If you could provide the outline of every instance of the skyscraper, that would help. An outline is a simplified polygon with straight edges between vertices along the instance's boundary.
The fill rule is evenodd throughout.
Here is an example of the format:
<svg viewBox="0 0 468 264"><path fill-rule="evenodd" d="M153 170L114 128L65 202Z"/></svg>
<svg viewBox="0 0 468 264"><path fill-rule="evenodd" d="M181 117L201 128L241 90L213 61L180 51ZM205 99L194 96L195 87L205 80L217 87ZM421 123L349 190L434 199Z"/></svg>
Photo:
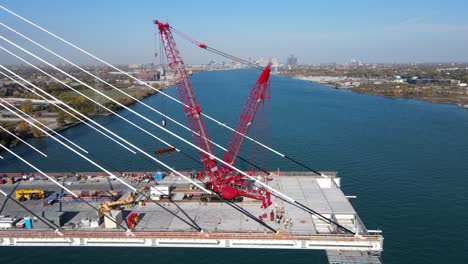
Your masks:
<svg viewBox="0 0 468 264"><path fill-rule="evenodd" d="M290 66L293 65L297 65L297 57L296 57L292 54L287 58L287 62L286 64Z"/></svg>

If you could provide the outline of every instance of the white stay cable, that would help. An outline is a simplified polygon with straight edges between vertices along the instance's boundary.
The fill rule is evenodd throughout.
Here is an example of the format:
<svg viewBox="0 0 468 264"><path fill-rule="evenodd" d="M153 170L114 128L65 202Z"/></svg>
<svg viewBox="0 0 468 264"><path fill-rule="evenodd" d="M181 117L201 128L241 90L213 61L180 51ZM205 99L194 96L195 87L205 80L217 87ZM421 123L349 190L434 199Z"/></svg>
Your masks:
<svg viewBox="0 0 468 264"><path fill-rule="evenodd" d="M48 156L41 151L36 148L24 140L20 138L20 137L13 133L1 126L0 125L0 129L4 131L17 139L28 146L29 147L34 150L40 154L45 157L47 157Z"/></svg>
<svg viewBox="0 0 468 264"><path fill-rule="evenodd" d="M41 124L41 126L42 126L52 133L63 139L77 148L84 152L88 154L88 151L87 151L83 148L78 145L72 141L63 136L62 135L51 128L47 126L46 125L41 123L41 122L37 120L35 121ZM36 119L30 118L33 120L35 120Z"/></svg>
<svg viewBox="0 0 468 264"><path fill-rule="evenodd" d="M16 115L49 136L54 140L61 144L81 157L103 171L109 175L111 179L115 179L129 188L134 192L138 192L138 190L121 179L92 160L62 142L33 123L26 118L15 112L15 110L26 116L28 115L9 103L2 98L0 98L0 106L3 107L12 113ZM209 194L214 194L213 192L208 190L192 180L160 161L156 159L145 153L141 150L135 146L133 146L141 152L159 163L174 173L192 183L200 189ZM203 228L199 230L203 233Z"/></svg>
<svg viewBox="0 0 468 264"><path fill-rule="evenodd" d="M224 151L228 151L228 150L215 142L207 138L201 136L195 131L194 131L188 127L159 111L153 107L149 105L129 94L116 87L90 72L84 69L78 65L38 43L17 31L6 25L0 22L0 26L1 25L20 36L34 44L38 46L52 54L66 62L82 71L89 75L105 84L121 93L135 101L141 104L147 108L171 121L181 127L198 136L203 138L207 140L217 147Z"/></svg>
<svg viewBox="0 0 468 264"><path fill-rule="evenodd" d="M58 104L53 101L50 101L54 106L76 119L82 123L93 129L121 146L136 155L136 152L124 145L120 142L113 138L81 119L69 112ZM30 88L1 71L0 73L29 91L35 94L41 98L49 101L46 97L43 96L33 89ZM17 75L2 65L0 67L16 77L18 77L23 81L32 87L38 90L43 91L33 84ZM90 120L86 116L73 108L63 103L61 104L79 115L87 120ZM60 101L58 99L49 94L48 95L56 101ZM23 141L22 142L29 144Z"/></svg>
<svg viewBox="0 0 468 264"><path fill-rule="evenodd" d="M265 188L291 202L295 202L295 200L291 198L271 187L232 165L226 162L222 159L216 156L211 154L205 150L197 146L192 143L169 130L160 125L137 112L106 95L100 91L94 88L60 69L48 62L35 55L4 37L0 35L0 38L6 41L24 52L37 59L58 71L72 79L87 87L96 92L132 113L157 127L182 141L191 146L195 148L199 151L205 154L209 157L215 159L226 166L236 171L250 179L254 181ZM38 68L5 48L0 45L0 48L25 62L39 70ZM52 78L54 77L42 71L43 72ZM90 100L92 101L98 104L98 103L91 99ZM85 95L81 93L84 97ZM71 89L74 89L69 86Z"/></svg>
<svg viewBox="0 0 468 264"><path fill-rule="evenodd" d="M62 102L62 105L73 111L88 121L92 123L98 127L109 133L123 142L136 149L141 153L153 160L159 163L159 160L153 157L130 142L121 137L117 134L98 123L97 122L81 113L70 106ZM54 96L35 85L25 79L2 65L0 67L7 71L11 74L23 81L34 88L40 91L44 94L57 101L61 101L59 99L54 97ZM193 181L182 174L178 173L178 175L182 177L191 183L202 189L204 189L199 184ZM12 78L12 80L21 85L27 89L31 89L16 80ZM176 173L178 172L174 170L170 170ZM212 194L212 191L207 193Z"/></svg>
<svg viewBox="0 0 468 264"><path fill-rule="evenodd" d="M79 198L79 196L63 185L57 181L52 177L51 177L27 161L11 150L4 146L5 145L0 144L1 147L12 155L19 159L26 164L38 172L45 177L58 186L71 195L75 198Z"/></svg>
<svg viewBox="0 0 468 264"><path fill-rule="evenodd" d="M74 109L62 102L62 105L69 107L70 110L76 111L77 114L81 114L82 117L91 122L102 129L114 136L123 142L131 146L139 152L151 159L162 165L166 168L185 179L199 188L212 195L212 192L206 189L196 182L185 176L164 163L157 159L123 138L119 136L110 130L101 125L92 119L85 116L80 113ZM49 96L55 100L60 101L59 99L54 97L50 94L46 92L42 89L34 85L26 80L20 76L9 70L5 67L0 65L0 67L13 74L40 91ZM42 72L45 74L59 82L65 85L67 85L50 75L49 76L46 72ZM104 108L106 108L90 98L86 98L94 102L98 105ZM39 70L40 69L31 64L30 65ZM23 60L24 62L28 63L27 61ZM122 119L126 120L125 118L121 117ZM117 114L111 111L112 113ZM86 97L88 96L82 95Z"/></svg>
<svg viewBox="0 0 468 264"><path fill-rule="evenodd" d="M82 201L82 198L66 187L62 184L57 181L52 177L51 177L26 160L24 159L20 156L3 145L1 143L0 146L1 147L12 155L14 156L38 172L52 182L77 199L81 199ZM131 230L127 228L127 229L121 224L116 222L114 219L105 214L103 216L109 219L124 229L131 233ZM86 204L99 213L99 209L95 207L88 202L85 201L85 205ZM8 197L4 192L0 191L3 194Z"/></svg>
<svg viewBox="0 0 468 264"><path fill-rule="evenodd" d="M173 148L175 147L166 142L160 138L151 133L132 122L115 112L101 104L96 101L78 90L67 84L50 74L17 55L5 48L0 45L0 48L6 52L22 61L44 74L53 79L59 83L70 89L101 107L107 111L122 119L126 122L130 124L150 136L156 139L169 147ZM64 72L57 68L60 71L66 75L72 77L85 85L94 91L99 91L86 84L72 76ZM122 106L122 104L104 94L100 92L98 92L106 98L110 98L114 102ZM55 66L44 61L47 64L55 68ZM33 54L25 51L32 56L37 57ZM4 39L1 35L0 38ZM21 47L18 48L22 49ZM178 149L175 150L179 151Z"/></svg>
<svg viewBox="0 0 468 264"><path fill-rule="evenodd" d="M63 106L67 107L69 109L95 125L100 128L109 133L123 142L136 149L141 153L155 161L159 163L159 161L133 144L112 131L103 126L92 119L81 113L65 103L61 102ZM0 68L4 69L17 78L34 88L40 91L44 94L55 100L60 102L60 100L49 93L48 93L42 89L28 81L19 75L10 70L2 65L0 65ZM42 96L30 88L19 82L19 81L9 77L9 78L25 88L33 92L39 96ZM191 180L182 174L177 174L193 184L202 189L203 189L199 184ZM212 194L212 191L207 193ZM177 171L171 170L175 173Z"/></svg>
<svg viewBox="0 0 468 264"><path fill-rule="evenodd" d="M8 9L0 5L0 8L20 19L31 25L55 38L68 45L91 57L121 73L143 85L144 85L159 92L163 95L180 104L184 106L184 107L188 107L188 105L173 97L155 88L141 80L114 66L111 64L84 50L77 46L60 37L36 24L23 17ZM221 126L226 128L231 131L238 134L255 143L284 158L285 158L285 155L277 151L250 137L239 132L227 125L206 114L201 112L202 115Z"/></svg>
<svg viewBox="0 0 468 264"><path fill-rule="evenodd" d="M54 140L67 148L106 173L113 179L115 179L129 188L134 192L137 192L137 189L127 183L103 167L74 149L65 144L49 133L33 123L26 118L19 114L15 112L15 110L27 116L27 114L23 112L0 97L0 105L6 109L11 112L49 136ZM197 183L193 181L179 172L173 169L169 166L148 154L147 155L160 164L173 172L186 179L198 187L202 190L212 195L212 192L206 189ZM138 150L143 153L137 146L131 145Z"/></svg>
<svg viewBox="0 0 468 264"><path fill-rule="evenodd" d="M215 193L212 192L203 187L198 183L190 179L179 172L173 169L167 165L143 151L136 146L129 142L97 123L93 120L88 118L89 117L83 116L91 122L112 134L124 142L130 145L146 156L162 165L172 172L181 177L187 181L193 184L203 191L211 195ZM6 70L10 73L16 76L40 91L54 99L59 101L58 99L49 94L38 87L30 83L25 80L20 76L15 74L15 73L0 65L0 66ZM111 178L115 178L133 191L135 192L135 189L130 186L121 180L121 179L114 175L110 174ZM5 106L0 102L0 106L2 106L12 112L12 110ZM63 145L63 143L54 138L53 139ZM1 97L0 100L7 104L9 102L5 102ZM12 108L14 108L19 111L20 110L9 104ZM91 162L90 160L86 159L92 163L92 164L96 166L96 164ZM63 106L67 106L67 105L62 102ZM159 190L152 188L152 189L160 192ZM81 154L80 156L84 158ZM17 83L19 82L15 80ZM110 173L106 171L108 174Z"/></svg>

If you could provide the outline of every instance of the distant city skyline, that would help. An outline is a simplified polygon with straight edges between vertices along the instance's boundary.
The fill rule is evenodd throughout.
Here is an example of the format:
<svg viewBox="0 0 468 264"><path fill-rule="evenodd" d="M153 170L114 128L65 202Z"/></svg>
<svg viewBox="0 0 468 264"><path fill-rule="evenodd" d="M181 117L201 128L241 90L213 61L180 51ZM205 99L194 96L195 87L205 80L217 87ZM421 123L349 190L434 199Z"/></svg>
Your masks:
<svg viewBox="0 0 468 264"><path fill-rule="evenodd" d="M152 20L157 19L168 21L175 28L200 41L218 49L243 58L276 58L280 63L285 63L290 54L294 54L300 64L347 63L353 59L368 63L435 63L468 62L468 18L465 13L468 8L468 3L461 1L393 1L384 3L373 1L296 1L287 3L283 1L247 1L225 2L199 1L157 1L94 1L84 0L75 2L38 0L34 1L20 0L0 0L0 5L10 9L113 64L139 64L157 62L155 44L158 39ZM4 11L0 9L0 21L80 64L94 64L92 60L49 37ZM180 38L175 38L186 62L190 64L204 64L213 61L229 61L200 49ZM56 63L61 62L0 25L0 34L49 61ZM0 50L0 64L19 64L18 60ZM33 62L37 62L1 39L0 45Z"/></svg>

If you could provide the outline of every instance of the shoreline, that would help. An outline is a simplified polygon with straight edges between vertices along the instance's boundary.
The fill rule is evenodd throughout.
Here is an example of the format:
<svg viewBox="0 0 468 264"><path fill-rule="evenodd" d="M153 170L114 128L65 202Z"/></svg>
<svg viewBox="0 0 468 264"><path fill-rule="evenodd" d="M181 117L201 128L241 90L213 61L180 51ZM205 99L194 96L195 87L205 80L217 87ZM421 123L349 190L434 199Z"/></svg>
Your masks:
<svg viewBox="0 0 468 264"><path fill-rule="evenodd" d="M407 99L420 101L429 103L438 104L454 105L455 106L462 109L468 109L468 101L461 103L455 102L456 97L446 98L437 97L433 98L423 97L394 96L391 96L371 91L367 92L355 87L338 87L337 84L334 85L329 82L331 80L344 80L346 77L324 76L311 76L295 75L279 74L288 77L292 79L300 80L319 84L338 90L348 90L358 94L362 94L366 95L384 97L390 99Z"/></svg>
<svg viewBox="0 0 468 264"><path fill-rule="evenodd" d="M132 102L127 104L126 104L122 102L123 106L129 107L135 104L152 96L159 94L159 92L167 89L172 86L174 86L172 84L169 84L165 85L161 86L163 87L158 88L158 90L143 97L137 101L132 100ZM82 123L84 122L77 121L77 122L69 124L65 125L67 126L58 127L53 131L57 132L63 131L65 130L73 127ZM87 116L92 119L96 117L103 116L111 116L115 115L111 113L106 111L107 112L103 113ZM116 112L124 109L123 107L119 107L118 109L112 111Z"/></svg>
<svg viewBox="0 0 468 264"><path fill-rule="evenodd" d="M82 121L75 121L77 122L70 123L63 126L58 126L52 129L48 130L48 132L53 131L57 133L59 133L68 129L70 129L74 127L83 123ZM157 87L158 91L151 90L155 92L147 95L140 99L138 100L140 101L150 97L156 95L161 91L169 88L174 85L172 84L165 84L158 88ZM46 138L49 136L45 135L44 135L37 137L34 136L33 133L29 133L27 136L21 137L24 140L35 138L39 139L40 138ZM103 116L111 116L114 114L107 112L105 113L97 114L88 116L88 118L93 119L96 117ZM132 102L128 104L123 103L121 103L127 107L129 107L134 104L139 102L137 101L132 100ZM21 142L17 142L17 143L6 147L10 148L10 149L17 146L22 143ZM113 110L115 112L125 108L121 107L119 109ZM0 149L0 153L1 153L5 151L4 149Z"/></svg>

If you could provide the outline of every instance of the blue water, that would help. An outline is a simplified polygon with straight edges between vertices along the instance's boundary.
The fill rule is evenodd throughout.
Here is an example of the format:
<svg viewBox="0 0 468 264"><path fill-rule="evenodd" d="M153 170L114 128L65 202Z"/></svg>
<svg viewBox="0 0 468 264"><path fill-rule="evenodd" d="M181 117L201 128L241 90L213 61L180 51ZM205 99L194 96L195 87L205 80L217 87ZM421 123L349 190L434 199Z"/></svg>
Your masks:
<svg viewBox="0 0 468 264"><path fill-rule="evenodd" d="M383 259L385 263L468 263L468 237L465 225L468 214L468 162L468 111L449 105L441 105L403 99L388 99L332 89L321 85L280 76L271 76L271 146L315 169L338 171L342 179L342 188L345 194L358 196L354 205L367 227L371 229L382 228L385 239ZM24 249L0 248L0 263L18 263L39 258L54 262L65 256L65 263L78 263L73 257L81 257L83 263L96 263L104 258L116 263L126 263L140 261L190 261L197 263L268 263L280 260L289 263L326 263L324 253L307 251L169 249L104 249L64 248L59 250L48 248L27 249L28 254L23 254ZM233 126L259 72L252 70L206 72L194 75L192 81L200 103L205 112ZM154 164L138 155L133 155L83 125L62 132L62 134L89 150L91 157L110 170L122 171L158 169ZM22 145L12 149L45 171L97 171L94 167L49 139L31 139L30 142L47 152L49 158L44 158ZM150 137L127 125L114 115L95 119L149 151L164 147ZM194 156L195 151L126 111L118 112ZM200 166L179 153L162 159L176 169L189 170ZM3 152L6 161L0 161L0 171L31 171L27 167ZM298 166L270 155L269 170L303 170ZM230 134L223 129L207 121L211 137L226 146ZM166 113L185 123L180 106L166 100ZM160 122L156 114L139 105L132 105L133 109ZM153 96L144 101L158 108L162 105L160 96ZM169 123L168 128L190 138L185 131ZM248 157L252 146L247 142L244 147L243 156ZM176 91L168 90L174 96Z"/></svg>

